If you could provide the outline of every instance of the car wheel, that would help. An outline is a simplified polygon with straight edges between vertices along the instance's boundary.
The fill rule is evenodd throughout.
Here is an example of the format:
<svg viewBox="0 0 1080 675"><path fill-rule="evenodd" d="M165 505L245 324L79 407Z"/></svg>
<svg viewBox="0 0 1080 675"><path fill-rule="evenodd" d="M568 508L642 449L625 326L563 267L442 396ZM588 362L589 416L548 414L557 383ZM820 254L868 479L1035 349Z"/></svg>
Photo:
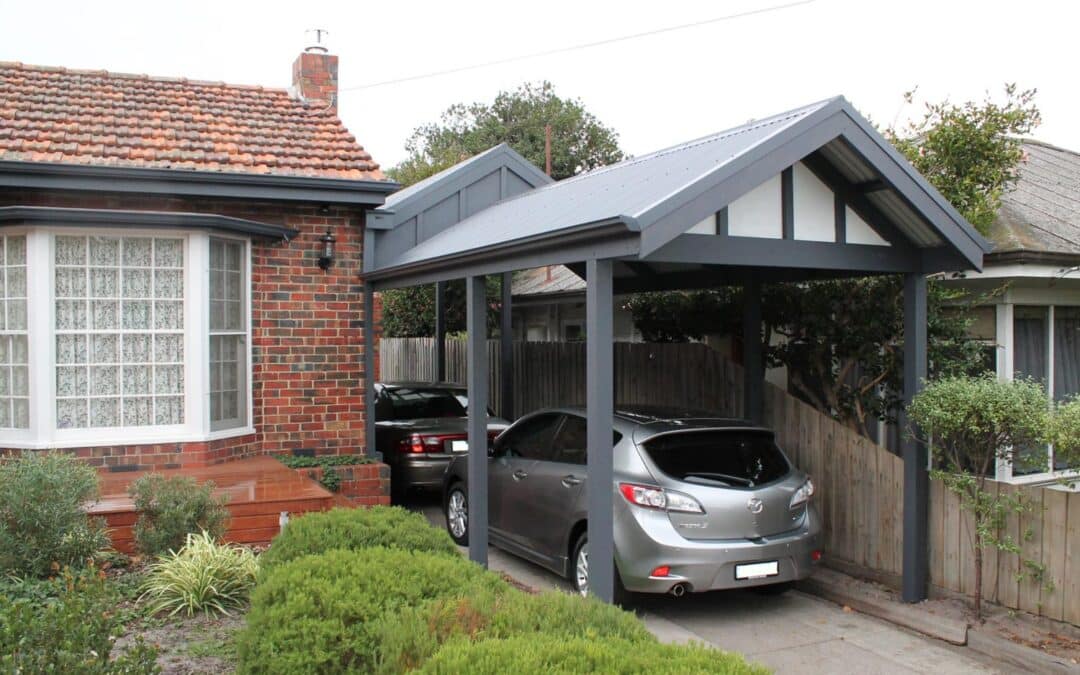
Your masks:
<svg viewBox="0 0 1080 675"><path fill-rule="evenodd" d="M587 533L583 533L579 538L573 550L570 580L576 592L586 597L589 592L589 566ZM614 571L614 604L621 606L630 601L631 594L626 591L622 583L617 566Z"/></svg>
<svg viewBox="0 0 1080 675"><path fill-rule="evenodd" d="M759 594L773 596L780 595L785 593L793 588L793 584L790 582L783 582L779 583L753 587L753 591Z"/></svg>
<svg viewBox="0 0 1080 675"><path fill-rule="evenodd" d="M446 518L447 531L456 544L463 546L468 545L468 503L465 488L460 484L455 484L448 491L444 510Z"/></svg>

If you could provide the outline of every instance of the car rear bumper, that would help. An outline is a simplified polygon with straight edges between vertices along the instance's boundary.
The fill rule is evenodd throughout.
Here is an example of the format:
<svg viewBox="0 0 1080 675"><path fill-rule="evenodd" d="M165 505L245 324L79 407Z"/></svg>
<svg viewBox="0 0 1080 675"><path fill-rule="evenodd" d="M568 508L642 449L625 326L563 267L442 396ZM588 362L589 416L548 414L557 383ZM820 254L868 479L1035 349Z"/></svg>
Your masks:
<svg viewBox="0 0 1080 675"><path fill-rule="evenodd" d="M718 540L687 540L676 532L665 512L628 507L617 508L616 539L617 561L621 579L627 590L646 593L665 593L682 583L688 593L759 586L794 581L808 577L816 564L813 554L821 551L821 523L815 509L811 507L796 529L781 535L756 539ZM760 578L738 579L735 570L740 565L773 561L777 563L775 575ZM661 577L652 576L651 572L662 566L670 567L668 575Z"/></svg>
<svg viewBox="0 0 1080 675"><path fill-rule="evenodd" d="M423 455L406 457L391 466L391 480L397 489L422 488L441 488L443 484L443 479L446 469L453 458L451 455L427 454Z"/></svg>

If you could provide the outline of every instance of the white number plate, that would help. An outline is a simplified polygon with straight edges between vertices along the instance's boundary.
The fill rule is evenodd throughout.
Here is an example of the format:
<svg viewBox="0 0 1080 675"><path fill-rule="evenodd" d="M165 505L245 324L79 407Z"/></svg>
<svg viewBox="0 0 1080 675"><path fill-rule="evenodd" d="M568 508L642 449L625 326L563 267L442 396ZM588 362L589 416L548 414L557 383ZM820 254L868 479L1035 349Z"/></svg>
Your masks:
<svg viewBox="0 0 1080 675"><path fill-rule="evenodd" d="M735 575L736 579L755 579L768 577L778 575L778 562L776 561L748 564L736 565L735 570Z"/></svg>
<svg viewBox="0 0 1080 675"><path fill-rule="evenodd" d="M452 452L468 452L468 442L464 440L452 440L451 443L451 448Z"/></svg>

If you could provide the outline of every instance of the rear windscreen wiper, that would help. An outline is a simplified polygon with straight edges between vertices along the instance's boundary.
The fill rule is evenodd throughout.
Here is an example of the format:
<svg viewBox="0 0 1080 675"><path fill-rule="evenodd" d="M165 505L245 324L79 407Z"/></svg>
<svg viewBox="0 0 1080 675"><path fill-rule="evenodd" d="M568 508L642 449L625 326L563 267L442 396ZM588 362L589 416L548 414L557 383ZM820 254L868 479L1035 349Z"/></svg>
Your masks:
<svg viewBox="0 0 1080 675"><path fill-rule="evenodd" d="M684 480L694 477L719 481L734 482L747 487L751 487L755 484L752 480L736 476L721 473L699 472L684 475Z"/></svg>

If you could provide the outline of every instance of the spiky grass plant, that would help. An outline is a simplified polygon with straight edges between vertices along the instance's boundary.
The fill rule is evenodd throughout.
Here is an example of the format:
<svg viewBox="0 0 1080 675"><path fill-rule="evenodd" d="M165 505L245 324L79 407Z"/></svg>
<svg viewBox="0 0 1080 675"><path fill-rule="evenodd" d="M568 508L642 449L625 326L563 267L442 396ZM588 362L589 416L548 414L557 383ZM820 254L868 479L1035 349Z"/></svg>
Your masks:
<svg viewBox="0 0 1080 675"><path fill-rule="evenodd" d="M178 551L172 551L160 557L150 565L140 600L148 601L152 613L166 612L171 616L183 613L189 616L199 612L230 615L231 611L243 607L255 582L258 565L255 555L247 548L217 542L213 536L204 531L199 534L189 534L185 545Z"/></svg>

